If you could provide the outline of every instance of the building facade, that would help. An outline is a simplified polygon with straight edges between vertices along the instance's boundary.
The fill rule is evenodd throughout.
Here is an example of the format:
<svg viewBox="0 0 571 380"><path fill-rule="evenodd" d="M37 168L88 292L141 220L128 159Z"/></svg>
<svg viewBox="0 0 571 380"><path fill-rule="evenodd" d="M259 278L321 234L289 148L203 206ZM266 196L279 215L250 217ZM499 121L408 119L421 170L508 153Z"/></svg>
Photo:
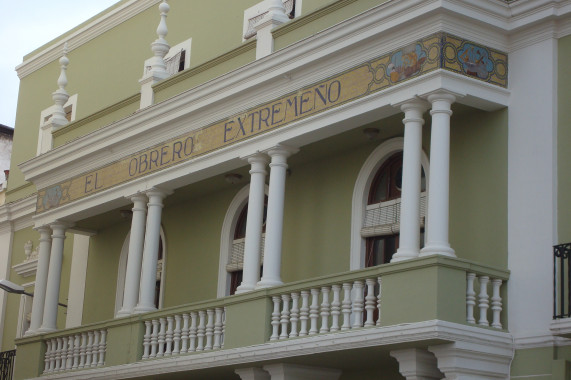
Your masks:
<svg viewBox="0 0 571 380"><path fill-rule="evenodd" d="M25 57L17 69L21 81L7 203L0 208L0 277L10 281L17 294L0 292L1 351L16 350L14 378L79 379L155 378L160 379L569 379L571 371L571 331L567 266L571 237L571 134L570 118L571 0L388 0L272 0L194 1L124 0Z"/></svg>

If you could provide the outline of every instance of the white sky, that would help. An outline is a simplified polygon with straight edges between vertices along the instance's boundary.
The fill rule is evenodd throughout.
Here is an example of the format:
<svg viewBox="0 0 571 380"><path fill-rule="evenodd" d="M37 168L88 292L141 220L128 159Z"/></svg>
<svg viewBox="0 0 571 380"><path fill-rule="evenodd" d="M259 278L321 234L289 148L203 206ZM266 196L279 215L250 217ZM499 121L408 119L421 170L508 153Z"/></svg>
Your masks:
<svg viewBox="0 0 571 380"><path fill-rule="evenodd" d="M117 2L118 0L24 0L17 1L11 0L0 0L0 8L4 16L0 22L0 50L2 54L0 61L0 123L11 127L15 127L15 120L19 82L15 67L22 62L23 56L27 54L83 22ZM57 76L54 76L54 92L57 88Z"/></svg>

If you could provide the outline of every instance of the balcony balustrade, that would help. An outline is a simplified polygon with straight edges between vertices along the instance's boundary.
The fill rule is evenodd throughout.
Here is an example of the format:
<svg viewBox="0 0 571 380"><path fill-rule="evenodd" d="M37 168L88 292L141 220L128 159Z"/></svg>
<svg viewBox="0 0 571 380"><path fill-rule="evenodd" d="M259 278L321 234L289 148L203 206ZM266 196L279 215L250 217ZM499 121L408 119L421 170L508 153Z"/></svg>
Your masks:
<svg viewBox="0 0 571 380"><path fill-rule="evenodd" d="M553 319L570 318L571 316L571 261L571 243L566 243L553 246Z"/></svg>
<svg viewBox="0 0 571 380"><path fill-rule="evenodd" d="M285 285L188 305L183 305L150 313L135 315L57 332L26 337L17 341L19 353L28 358L38 358L16 368L17 378L31 378L58 373L58 377L73 378L86 371L95 378L106 378L117 365L129 364L130 369L170 358L205 363L200 365L214 365L219 362L208 355L235 355L232 360L242 360L237 351L256 350L256 345L265 350L290 340L332 339L344 338L367 331L374 334L397 326L438 320L496 330L503 329L506 313L502 300L506 295L508 272L454 258L432 256L290 283ZM174 371L176 366L163 366L164 371Z"/></svg>

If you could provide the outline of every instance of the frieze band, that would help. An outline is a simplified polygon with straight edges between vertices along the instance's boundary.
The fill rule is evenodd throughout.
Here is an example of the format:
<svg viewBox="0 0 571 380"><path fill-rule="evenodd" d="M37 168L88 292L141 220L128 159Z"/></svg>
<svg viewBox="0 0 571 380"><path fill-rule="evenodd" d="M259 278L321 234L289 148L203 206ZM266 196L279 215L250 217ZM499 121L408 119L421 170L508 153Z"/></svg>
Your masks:
<svg viewBox="0 0 571 380"><path fill-rule="evenodd" d="M218 150L252 137L319 113L438 69L443 69L503 87L507 87L508 66L506 54L442 32L422 39L402 48L345 71L330 78L254 108L149 148L93 171L75 177L64 182L38 191L36 213L41 213L126 182L186 161L198 156Z"/></svg>

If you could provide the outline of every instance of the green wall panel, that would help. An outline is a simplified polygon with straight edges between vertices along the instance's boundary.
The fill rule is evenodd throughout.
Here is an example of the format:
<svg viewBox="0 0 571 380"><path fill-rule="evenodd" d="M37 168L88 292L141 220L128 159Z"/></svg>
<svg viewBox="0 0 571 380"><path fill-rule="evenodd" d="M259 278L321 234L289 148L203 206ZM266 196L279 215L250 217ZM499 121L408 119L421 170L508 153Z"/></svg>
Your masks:
<svg viewBox="0 0 571 380"><path fill-rule="evenodd" d="M571 57L571 35L558 40L558 43L558 119L557 142L557 189L558 243L566 243L571 242L571 151L569 143L571 140L571 107L569 107L569 99L571 99L571 68L569 64Z"/></svg>

